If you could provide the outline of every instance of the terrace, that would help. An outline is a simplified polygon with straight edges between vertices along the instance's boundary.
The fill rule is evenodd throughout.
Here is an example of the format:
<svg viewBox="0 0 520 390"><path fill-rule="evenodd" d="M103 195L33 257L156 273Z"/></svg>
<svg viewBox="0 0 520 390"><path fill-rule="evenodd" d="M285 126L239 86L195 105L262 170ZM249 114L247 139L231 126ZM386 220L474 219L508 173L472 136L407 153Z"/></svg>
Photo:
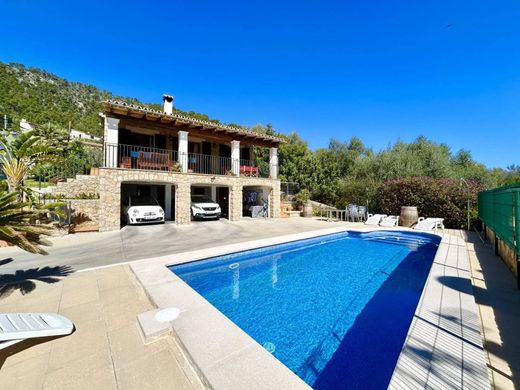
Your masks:
<svg viewBox="0 0 520 390"><path fill-rule="evenodd" d="M154 279L153 269L164 271L163 265L175 252L175 259L180 262L196 256L195 252L185 253L201 240L194 230L192 241L181 240L175 249L165 250L171 240L164 240L164 251L154 252L155 257L169 252L169 257L150 259L127 266L118 266L76 273L65 277L57 275L53 284L35 277L34 289L25 296L15 286L11 295L4 293L0 298L0 304L5 312L16 310L59 312L71 318L76 326L76 332L70 336L41 343L7 355L0 374L0 381L13 388L79 387L116 388L154 386L158 388L202 388L209 382L216 388L230 388L242 380L254 388L270 382L303 388L296 378L270 356L250 343L242 333L239 337L228 321L190 293L190 297L169 294L166 287L187 291L183 283L172 283L162 278ZM457 388L479 384L486 388L485 366L482 362L475 366L472 359L481 354L477 334L478 318L470 298L468 256L472 263L473 278L495 284L488 271L487 261L495 263L490 247L472 239L463 239L460 231L446 231L426 291L394 375L393 389L406 382L409 388L423 388L425 384ZM283 234L302 232L301 221L266 221L240 224L240 238L235 230L229 232L229 224L214 224L215 234L221 237L218 248L208 240L203 246L207 255L286 241L290 237ZM166 334L152 342L144 343L137 327L136 315L172 304L194 307L172 325L177 336ZM486 352L493 385L508 389L517 378L514 344L509 343ZM477 291L476 302L480 306L486 344L506 340L514 334L513 326L496 331L493 316L482 309L502 298L490 295L481 281ZM310 219L305 221L305 234L292 235L290 239L297 239L347 228L366 229L362 224L342 223L331 229L329 223ZM498 324L517 321L518 296L514 295L501 315L507 315ZM227 358L219 360L223 352L218 343L205 343L203 338L222 333L231 340L226 348ZM210 322L199 321L197 327L208 328L208 332L195 331L183 323L197 319L199 315L213 316ZM56 241L56 250L63 246L63 259L68 258L67 244ZM89 240L97 240L99 235L84 236L84 247L91 245ZM91 261L99 265L99 255L91 254ZM251 375L261 377L268 382L252 381ZM24 267L31 268L31 259L24 259ZM107 255L103 261L115 261L115 256ZM51 251L52 264L60 263ZM34 275L29 269L17 274ZM14 262L2 267L14 270ZM183 345L178 344L177 337L182 334ZM149 233L157 241L157 230ZM511 293L512 279L506 288ZM506 279L497 279L496 283L503 284ZM164 232L164 237L171 237L171 232ZM263 241L249 242L254 237ZM184 348L190 349L190 355L185 354ZM86 258L77 262L86 265ZM187 358L196 356L196 363ZM212 367L203 367L207 361ZM128 245L133 246L129 235ZM242 342L248 345L242 350ZM114 233L114 240L120 235Z"/></svg>
<svg viewBox="0 0 520 390"><path fill-rule="evenodd" d="M240 176L249 177L261 177L265 178L269 177L269 170L259 168L252 159L241 159L235 160L229 157L208 154L190 153L180 153L179 151L152 147L123 144L111 144L105 143L104 147L105 155L105 161L117 161L117 168L144 170L183 172L183 167L186 167L185 173L192 173L212 175L229 175L238 172Z"/></svg>
<svg viewBox="0 0 520 390"><path fill-rule="evenodd" d="M257 177L278 179L278 146L283 139L266 134L261 134L236 127L187 117L173 113L173 97L167 95L163 96L164 112L117 101L108 101L104 103L105 130L104 145L104 161L103 168L117 168L211 175L229 175L243 177ZM269 149L269 163L261 167L256 163L254 153L257 147Z"/></svg>

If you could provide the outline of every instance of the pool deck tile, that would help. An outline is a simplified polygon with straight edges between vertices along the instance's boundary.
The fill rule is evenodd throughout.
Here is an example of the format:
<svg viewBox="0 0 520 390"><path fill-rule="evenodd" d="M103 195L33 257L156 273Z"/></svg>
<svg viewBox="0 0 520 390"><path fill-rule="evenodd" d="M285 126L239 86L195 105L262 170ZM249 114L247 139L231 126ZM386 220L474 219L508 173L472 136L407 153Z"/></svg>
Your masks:
<svg viewBox="0 0 520 390"><path fill-rule="evenodd" d="M42 311L57 312L72 318L77 330L70 336L27 344L12 351L0 353L0 387L12 389L137 389L152 388L199 389L211 387L218 389L250 388L297 389L310 388L270 354L166 268L164 264L174 264L343 230L378 230L358 224L342 225L333 228L180 253L136 262L130 266L117 266L76 273L52 283L37 282L23 295L21 286L3 292L0 298L0 312L19 311ZM494 389L513 389L520 376L520 344L514 336L520 322L520 294L515 289L515 281L487 244L483 244L474 237L467 241L460 231L441 231L442 240L390 385L392 389L455 388L481 389L489 388L488 370ZM172 305L181 309L181 316L171 323L172 332L150 343L145 343L138 327L136 315ZM226 348L219 348L219 342L226 344L230 340L235 340ZM211 359L207 359L205 345L209 346ZM486 352L482 348L482 334L485 338ZM197 321L196 332L190 326ZM473 292L477 299L478 313Z"/></svg>
<svg viewBox="0 0 520 390"><path fill-rule="evenodd" d="M114 267L76 273L48 284L38 280L26 280L14 285L12 291L5 290L0 296L0 312L33 311L57 312L70 318L75 326L75 331L70 335L58 338L50 338L28 341L0 351L0 388L29 390L120 389L200 389L205 388L185 358L172 334L145 345L138 327L137 314L155 309L128 266ZM22 292L30 286L30 292Z"/></svg>
<svg viewBox="0 0 520 390"><path fill-rule="evenodd" d="M479 320L471 283L471 275L465 241L460 237L444 233L410 329L392 378L389 389L485 389L490 387L482 343Z"/></svg>
<svg viewBox="0 0 520 390"><path fill-rule="evenodd" d="M130 266L154 303L159 307L177 307L181 309L181 316L172 322L173 331L198 372L210 386L217 389L244 388L258 385L258 388L309 388L303 382L173 273L168 274L167 265L179 264L215 256L328 234L346 231L345 226L223 246L171 255L134 263ZM441 231L441 242L407 338L390 384L392 389L455 388L490 388L483 352L477 308L472 293L471 276L465 242L463 238ZM372 227L358 225L351 230L382 230Z"/></svg>

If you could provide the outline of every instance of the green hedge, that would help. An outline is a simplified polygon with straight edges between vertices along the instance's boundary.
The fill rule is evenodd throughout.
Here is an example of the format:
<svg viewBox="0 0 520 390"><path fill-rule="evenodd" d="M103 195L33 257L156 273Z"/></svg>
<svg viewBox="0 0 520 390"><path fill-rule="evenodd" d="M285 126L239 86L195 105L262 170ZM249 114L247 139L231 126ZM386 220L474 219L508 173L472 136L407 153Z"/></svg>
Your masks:
<svg viewBox="0 0 520 390"><path fill-rule="evenodd" d="M437 179L426 177L411 178L392 180L384 183L378 194L378 200L380 211L387 214L400 215L401 206L414 206L418 208L419 216L444 218L444 223L446 227L459 229L467 227L467 201L469 196L471 209L471 220L475 219L477 215L477 194L485 189L484 184L474 181L466 181L467 185L459 179Z"/></svg>

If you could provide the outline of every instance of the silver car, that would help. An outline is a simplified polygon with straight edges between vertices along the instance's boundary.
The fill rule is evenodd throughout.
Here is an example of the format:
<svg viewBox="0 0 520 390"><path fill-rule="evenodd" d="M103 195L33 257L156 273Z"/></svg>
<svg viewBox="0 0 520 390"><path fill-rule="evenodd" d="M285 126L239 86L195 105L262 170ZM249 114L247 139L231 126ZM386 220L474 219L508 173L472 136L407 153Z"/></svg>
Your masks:
<svg viewBox="0 0 520 390"><path fill-rule="evenodd" d="M191 205L192 215L194 219L219 219L221 214L221 209L218 203L214 201L209 197L205 195L191 195Z"/></svg>

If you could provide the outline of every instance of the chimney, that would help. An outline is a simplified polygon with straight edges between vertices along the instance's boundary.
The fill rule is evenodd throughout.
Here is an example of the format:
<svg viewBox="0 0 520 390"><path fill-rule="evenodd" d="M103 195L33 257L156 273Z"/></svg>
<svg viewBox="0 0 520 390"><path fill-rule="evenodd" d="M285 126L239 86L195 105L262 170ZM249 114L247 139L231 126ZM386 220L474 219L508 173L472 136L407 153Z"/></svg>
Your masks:
<svg viewBox="0 0 520 390"><path fill-rule="evenodd" d="M173 101L174 97L170 95L164 94L163 97L164 108L163 109L166 114L172 114L173 110Z"/></svg>

